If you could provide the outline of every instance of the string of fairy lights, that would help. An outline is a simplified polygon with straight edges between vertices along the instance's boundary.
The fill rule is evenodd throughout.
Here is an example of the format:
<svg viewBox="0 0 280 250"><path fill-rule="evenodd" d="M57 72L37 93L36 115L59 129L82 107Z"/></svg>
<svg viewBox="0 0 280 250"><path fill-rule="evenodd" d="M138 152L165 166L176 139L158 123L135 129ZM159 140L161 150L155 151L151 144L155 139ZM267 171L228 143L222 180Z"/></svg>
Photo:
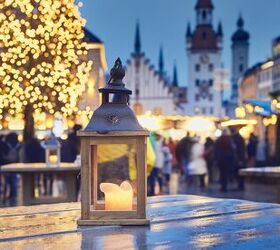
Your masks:
<svg viewBox="0 0 280 250"><path fill-rule="evenodd" d="M36 114L44 113L48 115L52 115L57 112L61 113L66 117L77 113L78 109L77 105L79 98L83 92L92 66L92 62L86 60L87 51L86 47L86 43L82 41L84 35L83 28L85 24L85 20L80 17L79 6L74 3L74 0L5 0L0 2L0 118L2 120L9 119L10 116L21 115L27 105L32 105Z"/></svg>

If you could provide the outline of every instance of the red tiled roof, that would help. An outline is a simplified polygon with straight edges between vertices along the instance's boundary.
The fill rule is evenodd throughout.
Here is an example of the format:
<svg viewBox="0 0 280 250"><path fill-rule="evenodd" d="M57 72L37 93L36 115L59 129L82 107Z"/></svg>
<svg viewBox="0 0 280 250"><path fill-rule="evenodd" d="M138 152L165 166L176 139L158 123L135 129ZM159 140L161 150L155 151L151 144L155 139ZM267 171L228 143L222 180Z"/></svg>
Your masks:
<svg viewBox="0 0 280 250"><path fill-rule="evenodd" d="M197 27L197 28L194 32L192 38L192 44L191 49L199 50L204 49L213 50L218 48L217 43L218 42L217 39L216 33L210 25L201 25Z"/></svg>

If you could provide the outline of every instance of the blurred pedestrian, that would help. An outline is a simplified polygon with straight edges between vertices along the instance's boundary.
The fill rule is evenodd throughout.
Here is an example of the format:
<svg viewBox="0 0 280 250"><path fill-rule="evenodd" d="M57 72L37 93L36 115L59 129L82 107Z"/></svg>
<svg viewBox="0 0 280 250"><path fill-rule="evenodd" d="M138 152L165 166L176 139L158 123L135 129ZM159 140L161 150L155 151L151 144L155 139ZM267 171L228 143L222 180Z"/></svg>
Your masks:
<svg viewBox="0 0 280 250"><path fill-rule="evenodd" d="M166 144L166 140L164 138L162 146L163 156L163 168L164 182L165 186L169 187L170 177L170 176L172 172L172 160L173 158L167 143Z"/></svg>
<svg viewBox="0 0 280 250"><path fill-rule="evenodd" d="M8 153L8 147L5 141L5 137L4 135L0 135L0 169L1 167L1 166L7 164L6 158L5 157ZM5 180L4 175L1 175L0 173L0 200L4 200L5 196Z"/></svg>
<svg viewBox="0 0 280 250"><path fill-rule="evenodd" d="M220 179L221 187L220 191L225 192L227 191L227 187L229 174L232 168L233 168L234 156L234 149L233 142L228 130L224 129L221 136L216 140L215 147L215 160L219 169L220 175Z"/></svg>
<svg viewBox="0 0 280 250"><path fill-rule="evenodd" d="M244 182L243 177L239 175L239 170L246 167L246 150L245 141L237 129L232 131L232 135L234 146L235 155L234 168L234 176L237 182L238 188L240 190L244 190Z"/></svg>
<svg viewBox="0 0 280 250"><path fill-rule="evenodd" d="M82 129L82 126L78 124L75 124L73 128L71 133L69 133L68 138L62 143L61 154L61 160L64 162L74 162L79 154L80 154L80 139L77 135L77 132Z"/></svg>
<svg viewBox="0 0 280 250"><path fill-rule="evenodd" d="M204 158L204 146L197 142L195 142L191 150L191 160L188 167L188 173L189 177L187 180L189 179L191 184L195 182L197 182L197 178L199 180L199 184L201 188L204 188L205 186L205 177L207 173L207 167L206 162Z"/></svg>
<svg viewBox="0 0 280 250"><path fill-rule="evenodd" d="M187 134L187 135L177 143L176 150L175 149L176 157L180 169L183 174L187 175L188 170L187 172L188 165L190 161L191 151L191 149L194 143L188 133Z"/></svg>
<svg viewBox="0 0 280 250"><path fill-rule="evenodd" d="M249 139L249 141L247 147L248 161L247 166L250 167L255 167L256 163L257 148L258 144L258 140L254 133L251 133Z"/></svg>
<svg viewBox="0 0 280 250"><path fill-rule="evenodd" d="M8 148L7 154L4 156L7 164L20 162L19 161L19 153L21 146L20 142L18 140L18 136L16 133L12 132L13 133L9 133L6 137L6 144ZM16 174L7 174L5 179L6 185L5 192L6 190L6 196L10 201L11 205L15 205L16 204L17 194L18 183Z"/></svg>
<svg viewBox="0 0 280 250"><path fill-rule="evenodd" d="M158 134L154 134L155 141L154 142L154 150L156 158L155 160L155 164L148 178L149 190L148 196L153 196L156 194L156 190L155 189L157 183L159 186L159 194L162 190L163 183L162 176L162 170L164 162L163 148L162 145L162 137Z"/></svg>
<svg viewBox="0 0 280 250"><path fill-rule="evenodd" d="M172 170L177 171L178 169L178 165L176 157L176 144L171 137L170 137L167 144L168 147L172 156Z"/></svg>
<svg viewBox="0 0 280 250"><path fill-rule="evenodd" d="M208 137L207 136L204 146L204 156L206 161L208 174L209 182L210 183L212 183L214 180L213 176L214 160L214 142L212 138Z"/></svg>
<svg viewBox="0 0 280 250"><path fill-rule="evenodd" d="M22 162L28 163L32 163L45 162L45 151L41 145L40 141L36 138L30 138L29 140L25 141L22 147L20 154L20 158Z"/></svg>

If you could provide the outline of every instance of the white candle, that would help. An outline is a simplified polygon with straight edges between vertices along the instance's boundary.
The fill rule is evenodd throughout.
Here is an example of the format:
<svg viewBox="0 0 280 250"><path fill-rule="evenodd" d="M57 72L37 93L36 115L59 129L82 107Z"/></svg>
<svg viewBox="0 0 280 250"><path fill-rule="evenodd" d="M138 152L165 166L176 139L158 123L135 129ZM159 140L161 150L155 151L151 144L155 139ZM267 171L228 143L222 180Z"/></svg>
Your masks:
<svg viewBox="0 0 280 250"><path fill-rule="evenodd" d="M133 198L133 191L132 187L128 181L123 181L119 187L118 185L111 183L101 183L100 185L100 189L105 195L105 210L110 210L125 211L132 210Z"/></svg>

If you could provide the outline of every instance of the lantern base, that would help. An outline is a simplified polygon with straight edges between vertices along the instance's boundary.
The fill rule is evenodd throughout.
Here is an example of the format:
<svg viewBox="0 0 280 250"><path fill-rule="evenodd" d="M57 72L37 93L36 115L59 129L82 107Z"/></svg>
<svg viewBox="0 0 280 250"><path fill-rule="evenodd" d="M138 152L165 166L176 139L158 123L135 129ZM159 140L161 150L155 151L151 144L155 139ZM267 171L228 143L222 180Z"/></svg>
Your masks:
<svg viewBox="0 0 280 250"><path fill-rule="evenodd" d="M99 220L85 220L79 219L77 222L78 226L95 226L118 225L130 225L137 226L137 225L141 226L146 225L150 225L150 220L146 219L117 219Z"/></svg>

